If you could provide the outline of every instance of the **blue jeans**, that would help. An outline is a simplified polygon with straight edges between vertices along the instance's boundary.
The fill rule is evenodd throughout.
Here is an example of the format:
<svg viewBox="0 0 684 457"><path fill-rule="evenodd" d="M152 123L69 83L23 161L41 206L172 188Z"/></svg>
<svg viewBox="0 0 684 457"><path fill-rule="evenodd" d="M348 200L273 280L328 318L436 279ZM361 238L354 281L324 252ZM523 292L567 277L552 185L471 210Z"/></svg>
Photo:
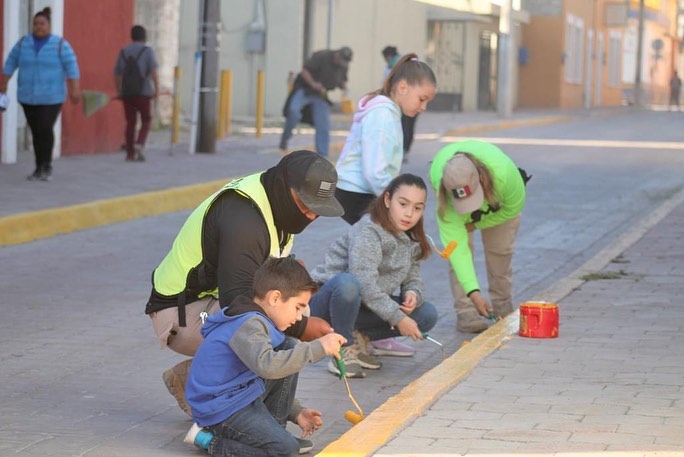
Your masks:
<svg viewBox="0 0 684 457"><path fill-rule="evenodd" d="M297 456L299 452L299 444L294 436L285 429L287 418L291 409L297 385L298 372L285 378L272 380L265 380L265 393L248 406L237 412L221 423L208 427L215 437L209 445L208 452L211 456L224 457L241 456L248 457L290 457ZM297 343L289 338L275 350L290 349Z"/></svg>
<svg viewBox="0 0 684 457"><path fill-rule="evenodd" d="M356 321L356 328L373 341L392 337L401 336L400 332L395 328L391 328L387 322L382 319L376 314L365 306L362 306L358 313L358 317ZM428 332L436 325L438 318L438 313L435 306L431 303L425 301L408 316L415 321L422 333ZM390 297L396 302L401 304L401 298L396 296Z"/></svg>
<svg viewBox="0 0 684 457"><path fill-rule="evenodd" d="M349 344L353 343L352 331L357 329L373 341L400 335L399 330L391 328L389 324L361 303L360 285L355 276L349 273L342 273L335 276L323 284L317 293L313 295L310 301L311 315L322 318L329 322L336 332L347 338ZM417 324L421 332L427 332L433 328L439 316L434 305L428 302L424 302L421 306L415 309L410 316ZM391 296L397 303L401 303L400 297Z"/></svg>
<svg viewBox="0 0 684 457"><path fill-rule="evenodd" d="M292 131L300 121L302 117L302 110L307 105L311 105L312 114L315 130L315 144L317 152L324 157L328 157L330 129L330 105L326 100L317 95L306 95L305 90L301 88L295 91L291 98L287 113L286 120L280 142L281 149L286 149L288 141L292 136Z"/></svg>
<svg viewBox="0 0 684 457"><path fill-rule="evenodd" d="M361 304L360 285L355 276L349 273L342 273L335 276L323 284L318 291L311 298L309 304L312 316L324 319L332 326L335 331L345 337L348 341L347 345L354 344L352 335Z"/></svg>

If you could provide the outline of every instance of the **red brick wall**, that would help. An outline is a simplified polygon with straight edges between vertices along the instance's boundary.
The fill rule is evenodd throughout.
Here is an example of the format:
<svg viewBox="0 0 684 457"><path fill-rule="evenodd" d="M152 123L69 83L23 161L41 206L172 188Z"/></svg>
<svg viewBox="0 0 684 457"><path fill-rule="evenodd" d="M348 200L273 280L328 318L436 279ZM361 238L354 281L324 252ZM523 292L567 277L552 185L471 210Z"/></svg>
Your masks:
<svg viewBox="0 0 684 457"><path fill-rule="evenodd" d="M113 67L120 48L130 42L130 31L134 18L134 0L65 0L64 25L64 37L73 47L77 55L81 77L80 82L81 89L98 90L114 95ZM64 105L62 113L62 155L68 155L118 151L124 139L123 134L125 123L121 103L115 100L102 110L87 118L83 114L82 105L73 105L67 100Z"/></svg>

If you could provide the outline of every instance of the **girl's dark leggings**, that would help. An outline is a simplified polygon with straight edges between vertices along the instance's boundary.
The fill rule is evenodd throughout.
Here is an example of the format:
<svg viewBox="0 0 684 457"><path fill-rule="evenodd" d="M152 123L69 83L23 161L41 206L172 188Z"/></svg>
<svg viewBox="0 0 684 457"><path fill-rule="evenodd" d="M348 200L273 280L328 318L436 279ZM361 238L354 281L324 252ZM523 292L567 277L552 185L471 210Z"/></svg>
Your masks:
<svg viewBox="0 0 684 457"><path fill-rule="evenodd" d="M36 165L37 170L51 169L52 153L54 145L54 137L53 128L61 109L62 103L51 105L32 105L22 104L22 105L27 122L32 134Z"/></svg>

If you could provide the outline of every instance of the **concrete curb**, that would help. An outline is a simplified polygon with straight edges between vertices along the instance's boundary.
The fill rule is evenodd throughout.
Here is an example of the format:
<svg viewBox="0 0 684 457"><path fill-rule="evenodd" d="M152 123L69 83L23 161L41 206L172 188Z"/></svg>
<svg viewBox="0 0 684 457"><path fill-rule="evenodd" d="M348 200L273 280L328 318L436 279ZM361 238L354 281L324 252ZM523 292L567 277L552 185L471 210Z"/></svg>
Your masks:
<svg viewBox="0 0 684 457"><path fill-rule="evenodd" d="M562 115L558 116L554 116L523 119L514 119L504 120L491 124L476 124L457 128L449 130L442 135L444 136L456 136L469 135L475 133L479 133L494 130L498 130L512 128L543 125L574 120L576 116L566 115Z"/></svg>
<svg viewBox="0 0 684 457"><path fill-rule="evenodd" d="M411 383L375 410L361 422L353 427L338 439L327 446L317 455L329 457L363 457L371 455L419 417L446 392L450 390L470 373L478 363L501 346L519 327L519 312L514 312L481 334L444 361ZM581 277L588 273L601 270L613 259L637 242L653 227L684 201L684 190L679 190L650 214L632 226L607 247L600 251L572 273L535 297L534 300L541 300L555 303L563 299L584 282Z"/></svg>
<svg viewBox="0 0 684 457"><path fill-rule="evenodd" d="M0 247L28 242L61 234L125 221L193 208L203 200L233 178L228 179L137 194L129 196L98 200L82 204L17 214L0 218Z"/></svg>

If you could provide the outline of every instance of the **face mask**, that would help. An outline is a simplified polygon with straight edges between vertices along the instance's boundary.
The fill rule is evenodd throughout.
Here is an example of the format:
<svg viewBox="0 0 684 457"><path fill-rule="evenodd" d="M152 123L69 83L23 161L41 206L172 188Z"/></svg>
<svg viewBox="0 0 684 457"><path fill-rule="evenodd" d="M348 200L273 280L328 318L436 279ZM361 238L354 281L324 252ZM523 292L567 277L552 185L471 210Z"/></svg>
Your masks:
<svg viewBox="0 0 684 457"><path fill-rule="evenodd" d="M276 227L281 231L291 234L300 234L312 221L306 218L295 202L290 192L290 188L287 183L286 178L286 170L282 161L280 164L267 170L262 177L262 181L271 206Z"/></svg>

